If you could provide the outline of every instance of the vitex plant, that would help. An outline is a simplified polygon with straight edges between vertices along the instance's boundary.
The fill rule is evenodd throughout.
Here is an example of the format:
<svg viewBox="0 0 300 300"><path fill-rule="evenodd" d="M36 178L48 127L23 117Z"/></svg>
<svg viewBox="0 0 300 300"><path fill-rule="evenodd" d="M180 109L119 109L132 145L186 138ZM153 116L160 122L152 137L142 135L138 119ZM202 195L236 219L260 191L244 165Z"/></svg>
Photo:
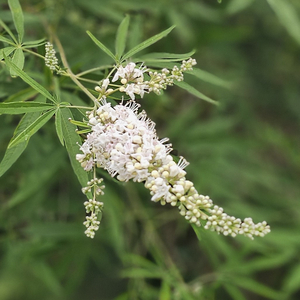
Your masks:
<svg viewBox="0 0 300 300"><path fill-rule="evenodd" d="M0 50L0 58L10 72L12 77L19 77L34 89L36 95L41 94L44 98L32 97L33 95L22 101L5 101L0 104L0 114L25 114L16 129L15 133L8 146L4 157L0 165L0 175L4 174L17 159L25 149L31 136L54 117L57 135L61 144L66 147L74 171L88 200L84 204L86 211L85 234L92 239L98 229L104 204L101 199L105 202L103 179L99 177L97 170L101 168L107 171L111 177L123 182L131 180L143 183L150 192L152 201L178 207L180 213L187 221L199 227L234 237L239 234L249 237L262 236L270 232L270 227L265 221L255 224L251 218L240 219L225 213L222 208L214 204L210 197L199 194L193 183L186 178L185 167L189 164L184 157L171 155L172 147L167 138L160 139L155 129L155 124L142 108L142 99L145 94L160 94L169 86L175 85L200 98L214 104L218 104L184 81L184 72L197 76L201 70L194 67L197 63L191 56L195 51L183 54L163 53L153 53L137 57L138 53L168 35L175 28L173 26L139 44L126 52L126 40L130 19L128 14L119 26L116 36L114 53L101 42L89 31L87 33L97 47L111 58L112 64L93 68L76 74L70 68L61 42L55 34L51 34L52 43L41 40L23 43L24 29L24 20L22 10L18 0L8 0L18 37L0 19L0 24L3 28L0 40L5 47ZM51 93L24 71L24 52L40 57L53 74L52 79L55 86L55 93ZM65 101L61 96L58 77L69 77L73 83L72 89L80 89L90 98L90 104L82 101L83 105ZM45 55L38 54L34 49L41 44L45 44ZM86 76L102 70L103 77L98 76L97 81ZM55 47L57 47L61 59L56 56Z"/></svg>

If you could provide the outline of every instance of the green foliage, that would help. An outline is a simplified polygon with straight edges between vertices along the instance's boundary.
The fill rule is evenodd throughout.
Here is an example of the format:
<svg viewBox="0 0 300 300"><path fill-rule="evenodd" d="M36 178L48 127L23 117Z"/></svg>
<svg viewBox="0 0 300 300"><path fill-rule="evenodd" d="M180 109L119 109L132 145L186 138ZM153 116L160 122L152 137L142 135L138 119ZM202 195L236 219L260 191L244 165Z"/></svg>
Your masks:
<svg viewBox="0 0 300 300"><path fill-rule="evenodd" d="M300 209L298 203L300 193L299 182L300 167L299 150L300 111L299 104L299 4L297 0L239 1L159 1L117 0L107 1L26 1L21 1L24 17L17 0L0 5L0 150L2 160L0 166L0 300L23 299L117 299L200 299L209 300L278 299L299 300ZM131 183L123 185L106 177L105 212L98 235L92 242L83 235L83 203L86 199L80 192L77 176L82 186L87 183L87 175L75 159L81 139L74 129L84 130L85 107L91 105L89 98L81 91L74 89L69 78L54 74L44 68L41 58L31 55L29 50L44 56L45 31L50 28L59 35L73 71L79 73L90 68L98 68L95 72L82 75L90 93L108 68L98 69L114 61L121 62L134 55L132 61L144 61L148 67L171 66L193 54L199 65L186 77L185 88L173 87L160 97L146 95L141 104L156 122L159 136L168 136L179 153L185 155L191 164L187 169L189 176L204 194L208 194L231 212L242 217L252 215L255 220L267 219L273 231L263 239L251 241L241 237L233 240L197 228L196 234L174 209L166 208L151 202L148 192L140 185ZM218 100L219 106L197 100L198 97ZM100 49L95 48L85 31L94 32L89 35ZM174 22L177 26L168 37L162 39L171 29ZM148 53L145 44L155 53ZM78 120L75 124L69 118Z"/></svg>

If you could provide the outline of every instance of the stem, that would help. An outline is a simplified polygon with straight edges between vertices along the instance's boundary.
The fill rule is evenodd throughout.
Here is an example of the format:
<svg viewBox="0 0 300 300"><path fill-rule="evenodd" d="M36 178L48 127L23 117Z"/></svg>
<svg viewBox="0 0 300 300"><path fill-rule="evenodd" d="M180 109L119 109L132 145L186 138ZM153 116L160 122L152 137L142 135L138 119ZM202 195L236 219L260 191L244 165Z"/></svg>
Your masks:
<svg viewBox="0 0 300 300"><path fill-rule="evenodd" d="M63 107L70 108L85 109L90 110L91 108L92 107L78 106L65 106Z"/></svg>
<svg viewBox="0 0 300 300"><path fill-rule="evenodd" d="M93 80L79 77L78 75L75 75L77 79L83 81L95 84L97 85L98 83L98 81Z"/></svg>
<svg viewBox="0 0 300 300"><path fill-rule="evenodd" d="M66 68L69 75L72 80L77 86L81 88L81 89L94 103L96 106L96 100L94 96L89 92L87 88L84 87L76 77L76 75L72 72L70 67L67 61L64 50L60 41L56 34L53 34L53 37L56 44L59 50L60 55L64 66Z"/></svg>
<svg viewBox="0 0 300 300"><path fill-rule="evenodd" d="M110 65L106 65L108 66L103 66L90 69L77 74L75 75L78 77L80 77L87 74L98 70L107 69L113 67Z"/></svg>
<svg viewBox="0 0 300 300"><path fill-rule="evenodd" d="M24 48L22 48L22 50L32 54L39 57L40 58L41 58L45 60L45 57L31 50Z"/></svg>

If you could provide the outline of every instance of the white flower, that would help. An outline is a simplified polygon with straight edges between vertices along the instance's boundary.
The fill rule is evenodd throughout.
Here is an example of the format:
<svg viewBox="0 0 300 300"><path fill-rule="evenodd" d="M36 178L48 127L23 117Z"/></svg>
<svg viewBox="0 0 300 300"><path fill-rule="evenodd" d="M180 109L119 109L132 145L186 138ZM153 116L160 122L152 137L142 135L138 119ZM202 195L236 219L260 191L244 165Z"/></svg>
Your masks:
<svg viewBox="0 0 300 300"><path fill-rule="evenodd" d="M131 100L124 105L120 104L113 107L103 99L99 108L88 115L91 131L80 149L84 154L79 154L75 157L87 171L96 166L106 169L112 177L116 176L119 181L127 181L131 180L145 183L145 187L150 190L151 200L163 204L169 203L173 206L178 206L180 213L186 220L199 226L201 220L206 221L205 228L227 235L235 236L239 233L251 238L264 235L271 230L265 221L255 225L250 217L242 221L223 212L223 209L215 205L209 197L198 194L192 182L185 178L186 173L183 169L189 164L182 156L177 164L170 154L172 144L165 144L169 139L159 140L155 130L155 123L147 118L146 112L138 113L140 105ZM88 224L92 229L85 233L91 237L98 224L91 219ZM131 72L135 65L131 64L126 72ZM133 91L130 97L134 97Z"/></svg>
<svg viewBox="0 0 300 300"><path fill-rule="evenodd" d="M45 45L45 65L50 68L51 71L54 71L59 68L58 64L58 60L56 56L56 52L54 48L53 49L53 44L52 44L49 42L48 41Z"/></svg>
<svg viewBox="0 0 300 300"><path fill-rule="evenodd" d="M121 66L119 66L112 80L112 82L114 82L118 80L120 77L122 84L126 84L128 82L143 82L144 78L143 77L143 73L146 72L147 68L145 67L136 68L136 64L132 62L129 62L125 67ZM122 78L126 80L123 82Z"/></svg>

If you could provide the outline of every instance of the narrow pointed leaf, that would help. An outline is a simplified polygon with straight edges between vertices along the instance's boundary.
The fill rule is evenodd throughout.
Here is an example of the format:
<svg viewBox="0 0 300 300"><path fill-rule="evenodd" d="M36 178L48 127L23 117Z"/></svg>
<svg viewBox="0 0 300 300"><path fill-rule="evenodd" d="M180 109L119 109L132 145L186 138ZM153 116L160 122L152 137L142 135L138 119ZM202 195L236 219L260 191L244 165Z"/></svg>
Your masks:
<svg viewBox="0 0 300 300"><path fill-rule="evenodd" d="M124 52L126 46L126 42L129 24L130 20L130 16L128 14L123 20L119 26L117 32L115 45L116 57L118 59L121 57Z"/></svg>
<svg viewBox="0 0 300 300"><path fill-rule="evenodd" d="M45 38L43 38L38 40L25 42L23 44L23 48L32 48L37 47L46 43Z"/></svg>
<svg viewBox="0 0 300 300"><path fill-rule="evenodd" d="M103 44L90 32L88 30L87 33L96 45L104 52L108 55L115 61L116 61L116 58L114 54Z"/></svg>
<svg viewBox="0 0 300 300"><path fill-rule="evenodd" d="M91 132L91 129L83 129L85 130L76 131L77 134L83 134Z"/></svg>
<svg viewBox="0 0 300 300"><path fill-rule="evenodd" d="M23 50L21 48L17 48L12 58L12 63L13 63L21 70L23 69L24 65L24 59L25 61ZM17 75L17 73L13 70L15 69L10 68L10 72L12 77L16 77Z"/></svg>
<svg viewBox="0 0 300 300"><path fill-rule="evenodd" d="M206 71L202 70L198 68L192 68L194 69L190 71L186 71L186 73L193 75L198 78L204 81L227 89L231 89L232 85L231 83L212 74Z"/></svg>
<svg viewBox="0 0 300 300"><path fill-rule="evenodd" d="M61 168L64 163L64 157L62 148L58 148L56 149L52 149L52 151L43 157L39 155L35 157L36 163L32 165L32 168L26 172L26 175L18 188L15 193L11 196L9 200L3 208L7 210L13 209L20 204L33 197L38 193L41 192L41 187L46 187L49 183ZM42 139L37 140L42 142ZM41 169L41 165L43 166Z"/></svg>
<svg viewBox="0 0 300 300"><path fill-rule="evenodd" d="M91 128L91 126L86 123L74 120L70 120L71 123L77 126L87 128Z"/></svg>
<svg viewBox="0 0 300 300"><path fill-rule="evenodd" d="M11 148L16 145L25 140L26 141L27 140L34 134L46 123L47 123L50 118L54 115L55 111L54 109L51 110L46 112L38 118L24 130L18 135L12 139L13 140L9 143L8 148Z"/></svg>
<svg viewBox="0 0 300 300"><path fill-rule="evenodd" d="M89 179L88 174L81 166L79 162L76 159L76 154L80 153L79 146L81 143L81 139L76 132L76 126L68 120L73 118L71 111L67 108L61 109L62 123L62 129L64 141L68 152L72 167L82 187L86 186ZM93 196L89 192L86 197L90 198Z"/></svg>
<svg viewBox="0 0 300 300"><path fill-rule="evenodd" d="M169 63L176 62L184 60L180 58L145 58L139 57L141 58L136 58L132 60L135 62L144 62L145 64L150 66L150 64L157 63L161 63L162 67L164 63ZM173 66L175 65L174 63Z"/></svg>
<svg viewBox="0 0 300 300"><path fill-rule="evenodd" d="M166 30L150 38L136 46L125 54L122 58L122 62L123 61L137 53L155 43L170 33L175 27L175 25L172 26Z"/></svg>
<svg viewBox="0 0 300 300"><path fill-rule="evenodd" d="M184 60L190 58L195 52L195 50L194 50L187 53L179 54L172 53L156 52L143 55L138 59L144 60L159 59L177 59Z"/></svg>
<svg viewBox="0 0 300 300"><path fill-rule="evenodd" d="M273 9L279 20L286 29L289 34L296 40L299 45L300 43L300 20L297 14L297 10L295 8L289 1L283 0L267 0L272 9Z"/></svg>
<svg viewBox="0 0 300 300"><path fill-rule="evenodd" d="M280 295L280 291L277 291L265 285L260 283L249 277L242 277L240 276L232 279L232 282L235 282L236 285L253 292L266 298L271 299L283 299Z"/></svg>
<svg viewBox="0 0 300 300"><path fill-rule="evenodd" d="M24 113L42 111L47 110L53 108L53 105L44 103L34 102L12 102L8 103L0 103L0 113L3 114L20 114Z"/></svg>
<svg viewBox="0 0 300 300"><path fill-rule="evenodd" d="M59 108L56 112L55 117L55 126L58 138L59 138L60 143L64 146L64 141L62 127L62 120L61 111Z"/></svg>
<svg viewBox="0 0 300 300"><path fill-rule="evenodd" d="M19 143L13 147L10 148L6 150L5 154L0 164L0 177L7 171L20 156L26 148L28 143L29 139L27 140ZM25 115L24 115L22 119L20 121L15 131L14 136L18 135L23 131L38 118L40 114L38 113L29 113Z"/></svg>
<svg viewBox="0 0 300 300"><path fill-rule="evenodd" d="M188 83L181 81L180 82L176 81L175 84L176 85L186 90L193 95L201 99L213 104L218 105L220 104L216 101L212 99L200 92L190 85Z"/></svg>
<svg viewBox="0 0 300 300"><path fill-rule="evenodd" d="M8 0L8 3L12 14L15 27L18 33L18 38L20 45L22 41L24 34L24 18L21 6L18 0Z"/></svg>
<svg viewBox="0 0 300 300"><path fill-rule="evenodd" d="M14 94L8 97L3 103L18 102L24 101L29 99L37 95L38 94L37 91L30 87L29 87Z"/></svg>
<svg viewBox="0 0 300 300"><path fill-rule="evenodd" d="M11 37L16 44L19 42L17 40L11 31L5 23L0 19L0 26L2 26L5 30Z"/></svg>
<svg viewBox="0 0 300 300"><path fill-rule="evenodd" d="M6 57L5 56L5 61L7 65L15 71L17 75L23 79L23 81L24 81L37 91L48 99L55 103L56 103L56 99L41 85L29 76L14 64Z"/></svg>
<svg viewBox="0 0 300 300"><path fill-rule="evenodd" d="M0 50L0 60L4 59L4 56L8 56L9 55L17 48L13 47L9 47L11 46L4 48Z"/></svg>
<svg viewBox="0 0 300 300"><path fill-rule="evenodd" d="M11 45L15 45L15 43L9 39L4 37L5 36L0 36L0 41L3 42L7 43Z"/></svg>

